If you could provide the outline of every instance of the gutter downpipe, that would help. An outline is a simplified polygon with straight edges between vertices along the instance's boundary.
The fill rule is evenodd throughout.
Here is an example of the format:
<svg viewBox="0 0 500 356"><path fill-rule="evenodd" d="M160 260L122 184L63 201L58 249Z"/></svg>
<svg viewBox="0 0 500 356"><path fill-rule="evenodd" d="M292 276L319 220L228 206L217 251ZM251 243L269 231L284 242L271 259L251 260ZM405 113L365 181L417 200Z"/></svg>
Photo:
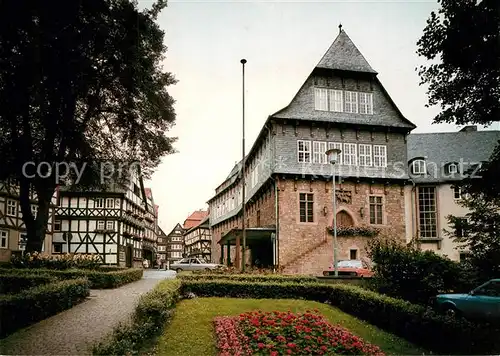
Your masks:
<svg viewBox="0 0 500 356"><path fill-rule="evenodd" d="M273 271L276 272L276 269L279 265L279 195L279 191L278 187L279 183L279 176L273 177L273 173L275 164L274 158L275 146L276 142L273 139L273 150L271 155L270 155L273 159L273 163L271 166L272 168L270 176L274 183L275 205L275 227L276 225L275 239L273 243ZM265 127L271 140L272 135L271 134L271 130L266 123Z"/></svg>
<svg viewBox="0 0 500 356"><path fill-rule="evenodd" d="M417 195L416 184L413 179L410 178L411 183L412 182L413 186L411 192L411 199L412 221L412 239L419 249L420 249L420 247L418 239L418 216Z"/></svg>

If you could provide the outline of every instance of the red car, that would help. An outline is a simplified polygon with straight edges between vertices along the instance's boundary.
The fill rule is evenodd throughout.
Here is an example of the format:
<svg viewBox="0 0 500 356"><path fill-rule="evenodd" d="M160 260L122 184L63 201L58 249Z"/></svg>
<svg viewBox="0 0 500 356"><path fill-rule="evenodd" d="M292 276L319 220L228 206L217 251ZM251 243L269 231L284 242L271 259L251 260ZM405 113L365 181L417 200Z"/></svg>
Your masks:
<svg viewBox="0 0 500 356"><path fill-rule="evenodd" d="M372 277L373 273L367 263L360 260L346 260L337 262L338 276L347 276L368 277ZM326 276L333 276L334 272L333 263L326 272L325 270L322 275Z"/></svg>

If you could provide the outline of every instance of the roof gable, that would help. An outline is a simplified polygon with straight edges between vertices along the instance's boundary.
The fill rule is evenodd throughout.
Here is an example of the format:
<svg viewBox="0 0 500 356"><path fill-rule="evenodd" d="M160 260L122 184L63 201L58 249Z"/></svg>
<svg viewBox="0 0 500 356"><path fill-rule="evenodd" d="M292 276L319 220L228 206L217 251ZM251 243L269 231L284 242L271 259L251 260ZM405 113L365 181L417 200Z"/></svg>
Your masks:
<svg viewBox="0 0 500 356"><path fill-rule="evenodd" d="M321 68L346 71L363 72L377 74L377 73L370 65L352 41L344 30L341 30L339 34L316 66L316 68Z"/></svg>

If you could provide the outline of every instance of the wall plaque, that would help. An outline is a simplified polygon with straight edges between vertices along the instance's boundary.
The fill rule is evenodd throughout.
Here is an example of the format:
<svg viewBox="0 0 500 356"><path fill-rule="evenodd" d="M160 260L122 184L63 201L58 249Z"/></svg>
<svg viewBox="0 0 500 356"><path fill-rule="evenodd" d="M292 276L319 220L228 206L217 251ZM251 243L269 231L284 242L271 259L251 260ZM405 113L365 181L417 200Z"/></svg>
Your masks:
<svg viewBox="0 0 500 356"><path fill-rule="evenodd" d="M340 203L347 204L351 204L352 202L352 193L350 190L346 190L340 189L342 190L337 190L336 193L337 201Z"/></svg>

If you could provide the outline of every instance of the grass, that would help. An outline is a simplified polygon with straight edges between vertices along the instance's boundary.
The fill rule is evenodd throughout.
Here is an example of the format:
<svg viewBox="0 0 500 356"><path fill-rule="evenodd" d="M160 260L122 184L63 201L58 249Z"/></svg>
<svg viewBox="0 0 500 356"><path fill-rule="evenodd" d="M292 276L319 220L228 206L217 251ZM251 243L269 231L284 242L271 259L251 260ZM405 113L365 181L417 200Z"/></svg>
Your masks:
<svg viewBox="0 0 500 356"><path fill-rule="evenodd" d="M207 356L216 355L215 339L213 333L213 317L235 315L254 310L272 311L274 310L298 312L304 312L309 309L317 308L332 324L339 324L347 328L354 334L373 344L379 346L386 354L399 355L423 355L425 351L396 336L382 330L328 305L316 302L299 300L283 299L248 299L226 298L197 298L181 301L177 305L174 317L159 340L157 354L163 356L197 356L202 355Z"/></svg>

